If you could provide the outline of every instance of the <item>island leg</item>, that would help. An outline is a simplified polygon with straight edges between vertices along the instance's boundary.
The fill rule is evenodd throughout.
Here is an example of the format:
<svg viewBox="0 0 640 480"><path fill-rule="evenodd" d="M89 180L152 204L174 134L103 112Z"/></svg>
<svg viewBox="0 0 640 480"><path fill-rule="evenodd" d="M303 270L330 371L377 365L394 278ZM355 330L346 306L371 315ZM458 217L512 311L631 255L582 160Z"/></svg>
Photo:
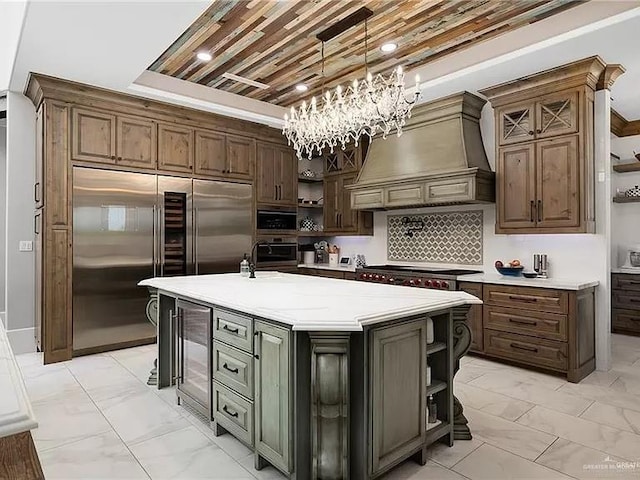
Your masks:
<svg viewBox="0 0 640 480"><path fill-rule="evenodd" d="M454 346L454 371L452 381L460 367L460 359L468 352L471 345L472 338L472 334L467 322L467 314L470 308L468 305L453 308L453 324ZM468 425L468 421L464 415L462 405L454 394L454 440L471 440L472 436Z"/></svg>
<svg viewBox="0 0 640 480"><path fill-rule="evenodd" d="M349 478L349 348L350 333L310 333L311 359L311 459L312 478L324 478L345 479Z"/></svg>

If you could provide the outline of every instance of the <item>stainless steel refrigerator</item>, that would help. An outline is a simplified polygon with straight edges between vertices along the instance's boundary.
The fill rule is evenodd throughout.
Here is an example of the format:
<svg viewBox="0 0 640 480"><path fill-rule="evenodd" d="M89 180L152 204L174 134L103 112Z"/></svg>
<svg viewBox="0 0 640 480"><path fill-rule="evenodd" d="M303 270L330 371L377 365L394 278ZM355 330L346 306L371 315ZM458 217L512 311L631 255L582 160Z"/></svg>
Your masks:
<svg viewBox="0 0 640 480"><path fill-rule="evenodd" d="M75 167L73 172L73 354L91 353L154 342L156 330L147 319L145 311L150 294L136 285L140 280L154 276L204 274L236 271L244 253L249 253L252 239L252 190L250 185Z"/></svg>

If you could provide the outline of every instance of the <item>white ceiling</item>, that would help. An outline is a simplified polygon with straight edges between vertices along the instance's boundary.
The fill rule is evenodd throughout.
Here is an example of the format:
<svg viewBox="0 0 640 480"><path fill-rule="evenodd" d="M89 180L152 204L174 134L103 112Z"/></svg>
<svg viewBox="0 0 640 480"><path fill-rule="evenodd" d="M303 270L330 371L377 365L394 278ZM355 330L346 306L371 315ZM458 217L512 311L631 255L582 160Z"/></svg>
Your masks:
<svg viewBox="0 0 640 480"><path fill-rule="evenodd" d="M279 107L217 91L206 87L194 89L193 84L157 74L151 79L144 71L209 5L209 1L90 1L62 2L54 0L42 0L29 2L10 84L10 90L23 91L29 71L36 72L197 108L277 126L284 110ZM598 54L611 63L622 63L628 70L613 87L614 107L629 119L640 118L640 95L636 94L640 81L640 58L634 41L640 28L639 1L594 0L560 14L446 57L419 70L423 81L423 102L463 90L475 91L488 86L559 65L575 59ZM0 50L0 79L7 63L5 50ZM20 31L17 19L7 31ZM6 18L0 1L0 17ZM3 30L0 40L6 38Z"/></svg>

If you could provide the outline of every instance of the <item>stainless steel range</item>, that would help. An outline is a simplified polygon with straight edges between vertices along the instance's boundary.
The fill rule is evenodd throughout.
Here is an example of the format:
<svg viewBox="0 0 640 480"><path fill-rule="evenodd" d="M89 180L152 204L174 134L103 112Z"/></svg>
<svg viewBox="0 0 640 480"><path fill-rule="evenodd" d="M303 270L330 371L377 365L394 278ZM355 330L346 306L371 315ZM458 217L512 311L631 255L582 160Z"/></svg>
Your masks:
<svg viewBox="0 0 640 480"><path fill-rule="evenodd" d="M483 272L477 270L453 269L390 265L373 265L356 269L357 280L378 283L445 290L458 290L457 282L459 278L465 275Z"/></svg>

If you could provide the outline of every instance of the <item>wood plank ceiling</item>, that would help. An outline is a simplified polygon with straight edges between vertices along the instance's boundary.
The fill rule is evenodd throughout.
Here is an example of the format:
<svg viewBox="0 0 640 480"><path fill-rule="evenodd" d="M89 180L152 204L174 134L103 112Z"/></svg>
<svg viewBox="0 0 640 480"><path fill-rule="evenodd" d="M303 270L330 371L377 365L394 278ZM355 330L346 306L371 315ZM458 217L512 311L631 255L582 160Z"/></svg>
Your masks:
<svg viewBox="0 0 640 480"><path fill-rule="evenodd" d="M323 87L331 87L364 77L364 24L356 26L325 43L325 73L323 79L321 65L321 43L315 35L365 5L374 14L368 21L368 62L371 72L387 72L399 65L412 69L479 42L543 19L583 2L576 0L462 0L256 0L244 1L218 0L148 68L153 71L275 104L287 106L321 92ZM263 89L223 77L225 71L270 86ZM383 54L378 47L385 42L398 43L398 49L390 54ZM196 52L207 51L214 57L208 62L197 60ZM293 88L300 83L307 85L310 91L302 94Z"/></svg>

